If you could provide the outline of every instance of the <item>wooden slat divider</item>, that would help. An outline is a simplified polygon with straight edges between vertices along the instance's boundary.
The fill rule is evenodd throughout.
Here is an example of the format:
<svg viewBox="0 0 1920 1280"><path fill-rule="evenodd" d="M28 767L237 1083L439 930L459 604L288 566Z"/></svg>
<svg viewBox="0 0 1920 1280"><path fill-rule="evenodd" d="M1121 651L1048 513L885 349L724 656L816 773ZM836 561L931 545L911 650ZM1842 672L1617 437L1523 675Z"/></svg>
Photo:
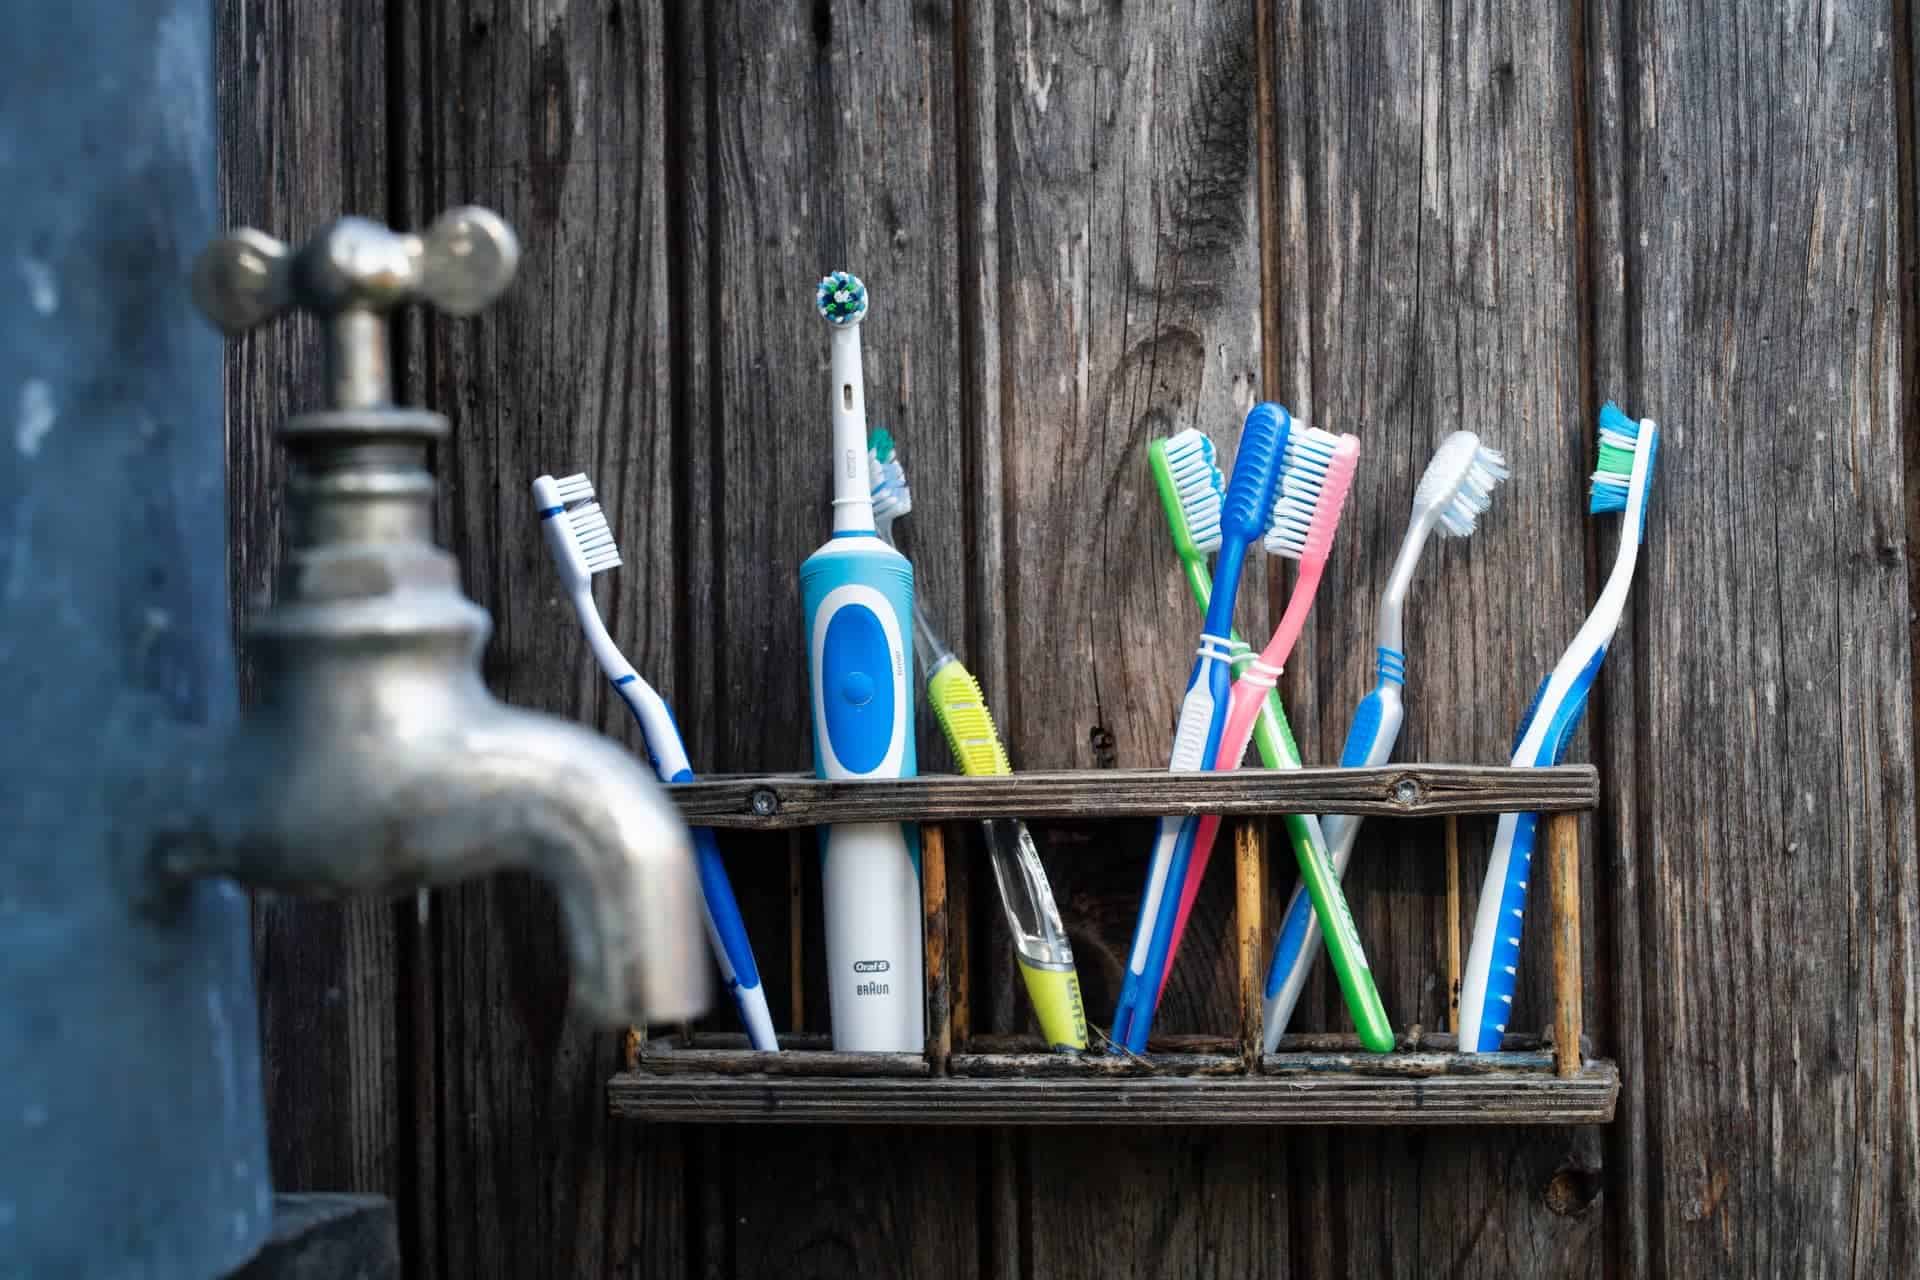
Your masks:
<svg viewBox="0 0 1920 1280"><path fill-rule="evenodd" d="M1235 825L1235 854L1237 966L1241 1046L1249 1071L1257 1065L1262 1042L1264 1009L1261 959L1265 945L1265 931L1262 916L1267 828L1264 820L1246 817Z"/></svg>
<svg viewBox="0 0 1920 1280"><path fill-rule="evenodd" d="M952 1043L951 996L948 968L950 921L948 905L944 830L939 824L927 824L921 828L921 864L924 904L926 1012L926 1054L935 1075L945 1074Z"/></svg>
<svg viewBox="0 0 1920 1280"><path fill-rule="evenodd" d="M1555 1062L1558 1074L1565 1079L1578 1074L1581 1064L1581 1033L1583 1017L1581 969L1578 817L1572 814L1554 814L1546 820L1546 841L1549 863L1554 980Z"/></svg>
<svg viewBox="0 0 1920 1280"><path fill-rule="evenodd" d="M1448 1028L1457 1034L1461 976L1461 889L1458 816L1449 814L1444 820L1446 890L1445 917L1446 938L1445 943L1448 1013Z"/></svg>

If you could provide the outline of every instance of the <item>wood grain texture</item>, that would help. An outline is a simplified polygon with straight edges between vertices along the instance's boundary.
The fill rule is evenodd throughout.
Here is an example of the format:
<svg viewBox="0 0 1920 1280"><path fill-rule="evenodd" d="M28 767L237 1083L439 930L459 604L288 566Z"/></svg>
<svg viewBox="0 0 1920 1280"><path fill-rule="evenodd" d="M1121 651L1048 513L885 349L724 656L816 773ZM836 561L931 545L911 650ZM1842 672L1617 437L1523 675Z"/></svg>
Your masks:
<svg viewBox="0 0 1920 1280"><path fill-rule="evenodd" d="M952 1008L953 1004L948 941L950 932L945 833L939 824L929 824L922 829L920 866L923 886L924 936L924 976L926 1003L926 1060L934 1074L945 1074L953 1043Z"/></svg>
<svg viewBox="0 0 1920 1280"><path fill-rule="evenodd" d="M1632 725L1633 826L1619 825L1640 859L1639 935L1645 1006L1646 1130L1652 1140L1648 1253L1655 1274L1877 1275L1902 1271L1917 1239L1915 1047L1913 762L1901 438L1912 352L1903 350L1901 254L1893 42L1888 6L1861 2L1709 16L1677 4L1625 4L1612 46L1591 53L1619 82L1616 147L1622 176L1605 209L1626 252L1595 289L1602 330L1619 336L1597 368L1599 392L1662 424L1662 450L1629 636L1630 681L1606 686L1614 720Z"/></svg>
<svg viewBox="0 0 1920 1280"><path fill-rule="evenodd" d="M704 504L689 528L688 646L703 649L698 685L712 718L703 767L732 770L811 769L799 565L830 534L828 328L813 311L813 285L825 271L845 267L868 283L872 308L861 330L869 423L892 429L914 494L913 511L893 532L915 565L918 592L935 624L962 650L970 632L962 485L968 445L960 415L953 38L946 5L878 5L848 0L782 5L715 0L674 5L686 122L682 306L699 320L699 349L685 356L688 488ZM883 1130L833 1136L795 1130L763 1135L698 1135L704 1269L722 1275L972 1274L977 1269L976 1142L960 1133L908 1140ZM809 833L802 838L807 1027L827 1028L817 856ZM786 900L779 862L758 862L744 845L735 890L751 900L765 884ZM933 717L921 714L917 741L922 769L951 768Z"/></svg>
<svg viewBox="0 0 1920 1280"><path fill-rule="evenodd" d="M408 1138L406 1066L398 1045L399 1007L405 984L399 969L395 909L387 903L319 903L257 899L253 914L265 1091L274 1183L282 1191L353 1189L392 1197L408 1242L419 1238L412 1196L415 1169ZM219 197L225 226L252 226L295 244L342 212L384 216L387 198L386 35L380 0L316 6L279 0L219 0L214 6ZM283 451L271 434L292 414L322 404L323 382L317 327L302 314L256 329L226 347L227 459L232 597L239 629L270 602L279 551ZM238 650L242 698L254 695L253 668L244 643Z"/></svg>
<svg viewBox="0 0 1920 1280"><path fill-rule="evenodd" d="M1242 1052L1250 1063L1258 1057L1262 1041L1264 1012L1263 996L1265 968L1262 962L1269 933L1264 921L1265 869L1267 834L1266 824L1247 818L1233 825L1235 884L1235 934L1239 1024Z"/></svg>
<svg viewBox="0 0 1920 1280"><path fill-rule="evenodd" d="M1504 453L1513 472L1471 539L1430 541L1406 602L1406 718L1395 756L1403 760L1504 760L1524 706L1585 614L1588 534L1582 501L1592 427L1582 401L1572 38L1569 18L1493 0L1448 5L1276 6L1272 75L1280 105L1274 197L1279 203L1277 396L1315 424L1361 437L1360 467L1311 626L1291 662L1286 701L1308 761L1336 759L1354 706L1373 683L1374 612L1404 530L1413 490L1435 446L1454 429L1471 428ZM1593 1166L1592 1139L1521 1133L1479 1136L1378 1134L1295 1151L1286 1176L1317 1189L1296 1204L1303 1266L1361 1275L1463 1274L1598 1274L1609 1200L1573 1214L1553 1211L1545 1191L1560 1165ZM1396 843L1443 852L1442 825L1368 822L1355 852L1346 891L1387 1009L1397 1024L1448 1025L1444 858L1398 855ZM1524 935L1516 1024L1539 1029L1552 1015L1547 913L1541 894ZM1460 822L1463 917L1473 919L1492 822ZM1346 1014L1325 964L1300 1001L1299 1026L1346 1028Z"/></svg>
<svg viewBox="0 0 1920 1280"><path fill-rule="evenodd" d="M623 552L624 566L595 584L602 615L630 661L675 700L674 506L665 181L665 35L658 7L573 0L531 6L511 0L455 0L408 8L400 27L405 224L419 225L456 203L493 207L515 228L524 251L518 281L499 302L475 320L428 319L410 326L402 351L403 383L412 399L450 415L455 435L437 458L444 540L460 560L467 592L492 612L495 628L482 665L491 689L506 701L590 722L637 748L637 731L592 664L533 527L528 486L540 472L592 476ZM618 1036L592 1033L567 1007L568 972L555 900L537 883L518 875L434 894L430 957L436 965L433 1091L439 1244L422 1271L441 1276L571 1277L606 1273L616 1259L647 1275L684 1265L688 1254L678 1134L650 1136L644 1149L607 1119L600 1090L621 1061Z"/></svg>
<svg viewBox="0 0 1920 1280"><path fill-rule="evenodd" d="M1501 766L1408 765L1347 769L1321 767L1287 771L1245 770L1222 774L1170 773L1163 770L1038 771L998 777L931 775L896 780L828 781L805 775L729 775L670 786L667 792L690 822L720 829L777 830L839 822L893 820L926 822L1004 817L1101 821L1117 818L1210 813L1256 816L1334 811L1407 818L1449 813L1558 812L1593 808L1598 796L1597 774L1590 765L1523 770Z"/></svg>
<svg viewBox="0 0 1920 1280"><path fill-rule="evenodd" d="M1176 571L1144 456L1150 439L1200 425L1231 451L1242 417L1260 393L1259 300L1252 85L1253 6L1214 0L1074 5L965 0L961 27L970 145L960 153L973 248L963 280L973 402L994 431L977 475L1000 480L982 517L979 615L998 624L1006 693L990 688L1017 768L1163 768L1199 618ZM996 1257L1013 1254L1023 1275L1243 1275L1286 1255L1286 1224L1270 1212L1277 1144L1267 1135L1182 1134L1150 1140L1110 1129L1032 1132L995 1148L1012 1161L995 1185L1020 1201L999 1211L1014 1221L993 1237ZM1150 825L1035 829L1078 961L1091 1024L1106 1023L1145 874ZM1168 984L1156 1029L1230 1035L1236 1031L1232 876L1214 874L1195 903L1190 939ZM985 1030L1007 1030L1023 1012L1004 964L992 985ZM1240 620L1251 631L1265 618L1256 589ZM984 952L1004 958L1009 946L997 921ZM1137 850L1131 857L1088 859L1088 848Z"/></svg>
<svg viewBox="0 0 1920 1280"><path fill-rule="evenodd" d="M1577 820L1558 815L1544 824L1549 876L1549 912L1552 929L1552 957L1554 988L1553 1011L1556 1072L1565 1078L1578 1074L1584 1013L1580 930L1580 864Z"/></svg>
<svg viewBox="0 0 1920 1280"><path fill-rule="evenodd" d="M612 1113L632 1120L777 1125L1116 1125L1104 1140L1077 1133L1082 1146L1115 1153L1085 1166L1075 1187L1033 1188L1035 1213L1061 1211L1034 1240L1035 1250L1049 1255L1074 1247L1097 1251L1082 1194L1116 1217L1125 1192L1114 1180L1125 1164L1117 1153L1131 1150L1178 1182L1178 1192L1161 1210L1181 1223L1150 1248L1150 1259L1116 1254L1102 1262L1140 1268L1139 1274L1162 1274L1183 1256L1245 1271L1272 1214L1239 1216L1247 1190L1268 1185L1258 1165L1247 1159L1267 1143L1258 1133L1160 1135L1139 1131L1162 1126L1303 1124L1317 1126L1593 1125L1608 1121L1619 1080L1611 1063L1594 1059L1570 1080L1548 1070L1425 1076L1394 1076L1326 1071L1296 1075L1168 1078L988 1079L969 1077L775 1077L618 1074L607 1088ZM762 1205L777 1216L805 1212L804 1189L789 1189L785 1198L770 1196ZM827 1131L813 1140L835 1147L853 1140L847 1134ZM837 1186L866 1186L868 1179L838 1178ZM938 1225L939 1215L921 1212L915 1222ZM755 1144L743 1139L741 1147L759 1157Z"/></svg>

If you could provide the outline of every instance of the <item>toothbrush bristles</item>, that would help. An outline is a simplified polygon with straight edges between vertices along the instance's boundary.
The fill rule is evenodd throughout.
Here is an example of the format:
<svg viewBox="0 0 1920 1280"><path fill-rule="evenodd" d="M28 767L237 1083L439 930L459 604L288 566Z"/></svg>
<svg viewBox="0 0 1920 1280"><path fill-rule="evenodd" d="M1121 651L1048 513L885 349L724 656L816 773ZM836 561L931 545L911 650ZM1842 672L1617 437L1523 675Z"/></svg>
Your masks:
<svg viewBox="0 0 1920 1280"><path fill-rule="evenodd" d="M570 506L580 502L592 500L595 496L595 489L587 475L583 473L578 473L559 480L555 482L560 499L563 504Z"/></svg>
<svg viewBox="0 0 1920 1280"><path fill-rule="evenodd" d="M1263 543L1268 552L1299 560L1306 551L1308 535L1340 437L1324 430L1304 427L1297 422L1289 437L1269 527Z"/></svg>
<svg viewBox="0 0 1920 1280"><path fill-rule="evenodd" d="M897 519L910 513L912 508L911 496L902 464L897 453L883 463L874 449L869 450L870 495L876 521Z"/></svg>
<svg viewBox="0 0 1920 1280"><path fill-rule="evenodd" d="M616 543L604 512L597 503L590 502L566 512L563 518L568 522L578 547L590 573L597 573L619 567L622 563Z"/></svg>
<svg viewBox="0 0 1920 1280"><path fill-rule="evenodd" d="M1439 528L1444 536L1467 537L1474 531L1477 518L1490 507L1492 491L1510 475L1502 454L1483 445L1477 448L1472 460L1450 499L1439 511Z"/></svg>
<svg viewBox="0 0 1920 1280"><path fill-rule="evenodd" d="M836 328L857 324L863 319L869 308L869 297L867 289L857 276L843 270L831 272L821 279L816 289L816 308L821 316Z"/></svg>
<svg viewBox="0 0 1920 1280"><path fill-rule="evenodd" d="M1174 480L1178 499L1192 543L1203 552L1218 551L1222 542L1222 516L1226 481L1215 462L1215 451L1211 439L1201 431L1190 427L1165 440L1164 453L1168 469Z"/></svg>
<svg viewBox="0 0 1920 1280"><path fill-rule="evenodd" d="M1597 467L1590 480L1589 511L1594 514L1624 511L1627 505L1634 459L1642 423L1630 417L1609 400L1603 407L1599 421Z"/></svg>

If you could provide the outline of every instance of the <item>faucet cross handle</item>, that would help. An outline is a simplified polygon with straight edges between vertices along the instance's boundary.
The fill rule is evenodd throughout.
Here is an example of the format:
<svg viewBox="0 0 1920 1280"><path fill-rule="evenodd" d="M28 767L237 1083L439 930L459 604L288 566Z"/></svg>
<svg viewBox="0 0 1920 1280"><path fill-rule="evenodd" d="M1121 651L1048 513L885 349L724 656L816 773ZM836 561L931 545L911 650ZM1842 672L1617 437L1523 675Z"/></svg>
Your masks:
<svg viewBox="0 0 1920 1280"><path fill-rule="evenodd" d="M515 275L520 253L518 240L506 222L488 209L470 206L447 211L423 234L399 233L366 218L344 217L325 225L298 251L260 231L244 227L218 239L201 252L193 273L193 294L201 310L227 334L238 335L296 307L316 313L326 334L331 408L378 408L391 403L384 313L400 305L419 301L460 317L478 312L502 293Z"/></svg>

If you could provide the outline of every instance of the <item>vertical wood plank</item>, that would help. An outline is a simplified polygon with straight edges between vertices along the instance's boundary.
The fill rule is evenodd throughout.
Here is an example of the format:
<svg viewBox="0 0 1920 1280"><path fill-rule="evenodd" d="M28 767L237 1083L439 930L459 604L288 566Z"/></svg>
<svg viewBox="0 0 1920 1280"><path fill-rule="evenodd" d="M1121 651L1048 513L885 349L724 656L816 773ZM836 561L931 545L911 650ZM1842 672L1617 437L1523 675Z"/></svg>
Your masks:
<svg viewBox="0 0 1920 1280"><path fill-rule="evenodd" d="M1173 558L1145 461L1147 443L1193 425L1209 431L1229 462L1241 419L1262 392L1252 6L1229 0L1058 6L970 0L961 7L969 145L961 154L972 244L960 307L969 316L971 403L983 406L983 480L998 466L998 521L982 532L981 617L1004 620L1005 692L989 688L1019 767L1163 766L1199 620ZM1273 1212L1279 1144L1263 1133L1153 1135L1048 1129L1016 1138L995 1187L1020 1196L1016 1224L996 1210L995 1256L1033 1275L1269 1275L1284 1269L1286 1224ZM1104 1030L1144 878L1150 823L1036 832L1074 946L1092 1023ZM1234 879L1217 868L1195 904L1192 926L1155 1025L1162 1031L1238 1032ZM1266 614L1256 571L1239 614L1245 631L1262 630ZM1139 858L1078 857L1081 850L1124 842ZM1005 954L1004 933L995 922L993 956Z"/></svg>
<svg viewBox="0 0 1920 1280"><path fill-rule="evenodd" d="M1594 1013L1603 1052L1617 1059L1623 1082L1606 1145L1612 1261L1622 1275L1650 1275L1654 1156L1648 1114L1650 1075L1648 1068L1647 947L1642 931L1645 859L1651 840L1640 797L1642 780L1635 728L1596 736L1602 807L1593 817L1589 867L1595 874L1596 940L1603 955ZM1613 389L1604 389L1626 366L1625 262L1638 237L1622 220L1628 174L1624 159L1624 113L1628 106L1623 43L1626 5L1582 3L1584 27L1575 31L1585 129L1583 137L1585 246L1583 289L1589 344L1583 405L1591 413ZM1636 696L1640 645L1615 643L1592 692L1588 716L1601 725L1645 713ZM1589 538L1589 591L1597 590L1603 540Z"/></svg>
<svg viewBox="0 0 1920 1280"><path fill-rule="evenodd" d="M1862 2L1703 14L1686 5L1634 0L1594 60L1618 74L1618 265L1595 294L1619 345L1598 367L1597 391L1662 424L1662 446L1631 630L1616 647L1637 654L1629 684L1606 687L1618 718L1631 714L1635 763L1631 840L1639 862L1647 1123L1653 1165L1650 1270L1667 1274L1879 1275L1900 1271L1916 1237L1916 1089L1914 795L1901 416L1912 377L1903 321L1895 84L1889 5Z"/></svg>
<svg viewBox="0 0 1920 1280"><path fill-rule="evenodd" d="M1552 956L1554 977L1554 1055L1557 1074L1566 1079L1580 1074L1583 1015L1583 976L1581 967L1579 822L1576 814L1554 814L1545 821L1550 880L1550 916L1553 932Z"/></svg>
<svg viewBox="0 0 1920 1280"><path fill-rule="evenodd" d="M447 0L410 9L402 26L405 207L413 224L469 200L497 209L516 229L524 249L519 279L505 297L478 320L415 323L402 357L410 397L453 418L454 436L437 458L443 528L471 596L491 610L496 628L483 665L490 687L507 701L587 721L638 749L639 734L598 673L561 601L529 511L528 485L539 472L592 475L623 551L624 566L595 584L603 616L631 661L677 703L674 597L677 517L670 409L671 332L665 168L665 33L659 7L602 0ZM603 1085L620 1060L619 1036L593 1033L568 1010L567 969L556 904L542 886L518 875L435 895L436 1022L440 1275L529 1277L595 1275L619 1263L646 1275L685 1269L687 1252L679 1133L615 1131L606 1115Z"/></svg>
<svg viewBox="0 0 1920 1280"><path fill-rule="evenodd" d="M397 1043L400 991L393 908L385 903L315 903L284 900L256 902L254 920L264 1078L274 1182L281 1191L350 1189L390 1195L396 1202L410 1251L415 1239L402 1058ZM225 226L250 225L297 244L327 219L345 213L386 216L385 7L377 0L318 7L279 0L218 0L214 9L219 196ZM229 525L237 627L269 601L280 545L279 510L285 459L272 434L292 413L321 406L323 391L317 328L305 316L282 319L227 345L226 371ZM239 649L243 698L253 695L252 668L244 645Z"/></svg>
<svg viewBox="0 0 1920 1280"><path fill-rule="evenodd" d="M1259 311L1250 7L1218 0L1168 6L1129 3L1093 8L974 4L967 31L977 48L971 79L994 78L973 100L995 114L968 126L997 144L968 181L996 210L993 271L965 301L997 337L1002 520L1002 577L983 606L1006 618L1010 687L1002 704L1011 749L1024 768L1163 764L1198 619L1174 560L1144 456L1150 440L1197 424L1230 449L1258 389ZM1233 1024L1231 888L1225 875L1212 877L1155 1026L1164 1031L1221 1030ZM1143 851L1140 860L1048 859L1070 931L1092 933L1088 952L1124 947L1144 877L1146 838L1127 832ZM1264 615L1256 588L1242 622L1255 631ZM1096 1024L1104 1017L1096 984L1088 990Z"/></svg>
<svg viewBox="0 0 1920 1280"><path fill-rule="evenodd" d="M1435 446L1451 431L1469 427L1506 454L1514 474L1470 540L1434 540L1427 548L1407 602L1407 714L1398 759L1502 759L1527 701L1584 615L1588 532L1582 512L1590 430L1580 398L1582 313L1574 289L1578 257L1571 23L1496 0L1445 5L1277 6L1272 77L1281 103L1273 197L1279 204L1277 366L1288 380L1276 395L1318 426L1357 433L1363 443L1359 472L1313 621L1290 665L1287 704L1309 761L1337 759L1352 709L1373 682L1374 612L1403 533L1414 488ZM1561 1167L1594 1168L1593 1137L1512 1132L1467 1135L1378 1133L1296 1148L1290 1179L1316 1188L1295 1205L1302 1258L1352 1274L1421 1275L1438 1259L1462 1274L1595 1273L1608 1205L1557 1201L1547 1193ZM1442 1025L1450 1010L1444 865L1416 851L1445 838L1437 823L1373 823L1363 830L1346 889L1387 1007L1399 1027ZM1517 1007L1522 1026L1547 1026L1552 988L1546 902L1529 913ZM1491 823L1461 824L1462 912L1472 918ZM1348 1025L1336 985L1322 972L1301 1003L1301 1027Z"/></svg>
<svg viewBox="0 0 1920 1280"><path fill-rule="evenodd" d="M962 655L972 635L967 588L966 485L973 448L962 429L958 289L954 36L947 5L872 5L850 0L771 6L745 0L686 5L678 64L702 86L689 164L689 308L704 318L701 400L689 406L690 446L705 448L712 536L699 547L711 578L691 642L711 650L712 675L701 687L712 708L712 769L809 768L806 667L797 568L829 536L828 329L813 311L813 285L824 271L844 266L866 280L873 304L862 330L869 420L894 432L914 496L913 513L894 528L932 620ZM700 1199L713 1226L711 1274L972 1274L979 1268L978 1145L972 1135L715 1129L699 1135ZM808 1018L826 1030L817 892L806 889ZM951 768L932 715L922 712L918 740L922 769ZM807 841L805 884L817 887L817 859ZM997 700L989 668L975 668Z"/></svg>

